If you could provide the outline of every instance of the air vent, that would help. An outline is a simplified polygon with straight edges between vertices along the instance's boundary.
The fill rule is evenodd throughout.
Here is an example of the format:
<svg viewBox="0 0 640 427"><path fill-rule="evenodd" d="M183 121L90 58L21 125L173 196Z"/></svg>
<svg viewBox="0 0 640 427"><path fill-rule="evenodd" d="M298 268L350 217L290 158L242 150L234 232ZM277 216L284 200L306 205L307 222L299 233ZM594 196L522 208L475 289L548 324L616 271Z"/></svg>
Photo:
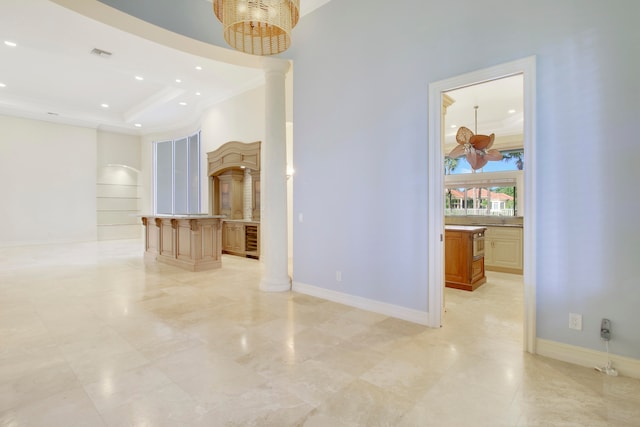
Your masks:
<svg viewBox="0 0 640 427"><path fill-rule="evenodd" d="M90 53L97 56L102 57L109 57L113 54L112 53L107 51L96 48L94 48Z"/></svg>

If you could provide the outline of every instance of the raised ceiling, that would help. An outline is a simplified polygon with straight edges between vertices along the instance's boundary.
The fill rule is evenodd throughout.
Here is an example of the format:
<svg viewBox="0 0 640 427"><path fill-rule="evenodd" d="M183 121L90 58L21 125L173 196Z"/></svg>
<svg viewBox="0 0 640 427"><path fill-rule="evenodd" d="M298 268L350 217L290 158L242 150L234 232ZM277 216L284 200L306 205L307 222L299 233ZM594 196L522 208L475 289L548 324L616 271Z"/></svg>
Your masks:
<svg viewBox="0 0 640 427"><path fill-rule="evenodd" d="M260 68L235 65L171 48L102 23L48 0L2 0L0 7L0 114L15 116L135 134L159 132L191 124L203 109L244 91L263 84L264 80L263 72ZM307 13L327 1L303 0L303 12ZM94 48L105 51L112 55L95 55L91 53ZM15 46L6 45L4 41L13 42ZM216 19L211 11L211 21Z"/></svg>
<svg viewBox="0 0 640 427"><path fill-rule="evenodd" d="M455 137L458 129L462 126L469 128L475 133L488 135L494 133L496 137L493 148L503 150L523 147L523 79L522 74L508 77L461 88L447 92L447 96L454 101L446 110L444 129L445 137L444 153L449 153L457 144ZM475 118L475 106L478 106L477 133Z"/></svg>
<svg viewBox="0 0 640 427"><path fill-rule="evenodd" d="M190 125L203 109L264 83L263 69L255 66L255 58L245 58L232 64L219 60L220 55L199 55L172 48L108 25L62 6L57 3L75 3L67 0L1 0L0 9L0 114L15 116L135 134L160 132ZM447 145L455 144L455 127L466 126L473 129L473 105L479 105L479 132L496 132L498 143L504 143L506 136L522 133L522 79L517 77L454 90L447 94L456 100L447 110L445 131ZM306 15L329 0L301 0L301 13ZM96 4L103 8L109 7L94 0L75 2L90 10ZM91 54L93 49L101 49L112 54L100 56ZM238 52L214 46L225 55L234 55ZM15 42L15 47L5 45L5 41ZM191 40L195 44L206 45L201 41ZM212 23L216 19L211 11Z"/></svg>

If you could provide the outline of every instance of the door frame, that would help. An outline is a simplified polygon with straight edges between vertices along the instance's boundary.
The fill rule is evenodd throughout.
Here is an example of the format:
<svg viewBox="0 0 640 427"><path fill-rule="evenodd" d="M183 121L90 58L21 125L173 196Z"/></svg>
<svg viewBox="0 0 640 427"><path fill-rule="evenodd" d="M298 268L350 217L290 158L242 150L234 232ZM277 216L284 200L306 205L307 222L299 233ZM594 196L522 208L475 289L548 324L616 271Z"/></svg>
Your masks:
<svg viewBox="0 0 640 427"><path fill-rule="evenodd" d="M524 188L523 263L524 294L523 349L530 353L535 353L536 341L536 266L535 262L536 244L536 193L535 189L536 141L535 129L536 107L536 56L530 56L525 58L449 78L429 84L429 147L428 198L429 202L428 223L429 240L428 247L428 326L440 328L443 324L444 279L444 189L443 150L441 142L442 126L442 94L448 91L517 74L523 74L523 126L524 148L527 158L527 166L524 170Z"/></svg>

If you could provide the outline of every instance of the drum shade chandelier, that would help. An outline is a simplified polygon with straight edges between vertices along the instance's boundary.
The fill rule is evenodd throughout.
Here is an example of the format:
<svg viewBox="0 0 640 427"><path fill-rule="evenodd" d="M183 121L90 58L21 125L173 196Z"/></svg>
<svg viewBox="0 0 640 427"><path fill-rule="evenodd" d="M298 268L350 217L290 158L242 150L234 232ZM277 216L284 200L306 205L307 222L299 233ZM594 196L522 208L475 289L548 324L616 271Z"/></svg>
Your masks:
<svg viewBox="0 0 640 427"><path fill-rule="evenodd" d="M300 0L213 0L213 9L216 16L223 25L224 37L227 43L236 50L255 55L271 55L280 53L288 49L291 43L291 30L298 22L299 18Z"/></svg>

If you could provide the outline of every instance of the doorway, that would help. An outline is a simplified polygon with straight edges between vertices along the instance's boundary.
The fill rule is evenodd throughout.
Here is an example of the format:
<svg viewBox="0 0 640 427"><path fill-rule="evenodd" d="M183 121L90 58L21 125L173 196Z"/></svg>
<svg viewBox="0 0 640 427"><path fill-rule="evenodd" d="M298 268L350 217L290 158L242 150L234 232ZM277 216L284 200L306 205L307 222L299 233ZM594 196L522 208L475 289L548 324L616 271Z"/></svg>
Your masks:
<svg viewBox="0 0 640 427"><path fill-rule="evenodd" d="M428 320L431 327L443 327L444 277L444 166L443 162L444 152L442 141L444 117L443 95L453 90L521 74L523 79L523 145L529 167L525 170L523 178L524 184L523 197L526 202L522 210L525 221L523 227L524 246L523 251L524 310L523 331L523 346L525 351L535 353L535 262L534 257L536 244L535 239L535 166L535 56L439 81L429 85L429 182L428 187L430 206L428 217L429 241L429 251L428 262L429 270L428 303L429 311Z"/></svg>

